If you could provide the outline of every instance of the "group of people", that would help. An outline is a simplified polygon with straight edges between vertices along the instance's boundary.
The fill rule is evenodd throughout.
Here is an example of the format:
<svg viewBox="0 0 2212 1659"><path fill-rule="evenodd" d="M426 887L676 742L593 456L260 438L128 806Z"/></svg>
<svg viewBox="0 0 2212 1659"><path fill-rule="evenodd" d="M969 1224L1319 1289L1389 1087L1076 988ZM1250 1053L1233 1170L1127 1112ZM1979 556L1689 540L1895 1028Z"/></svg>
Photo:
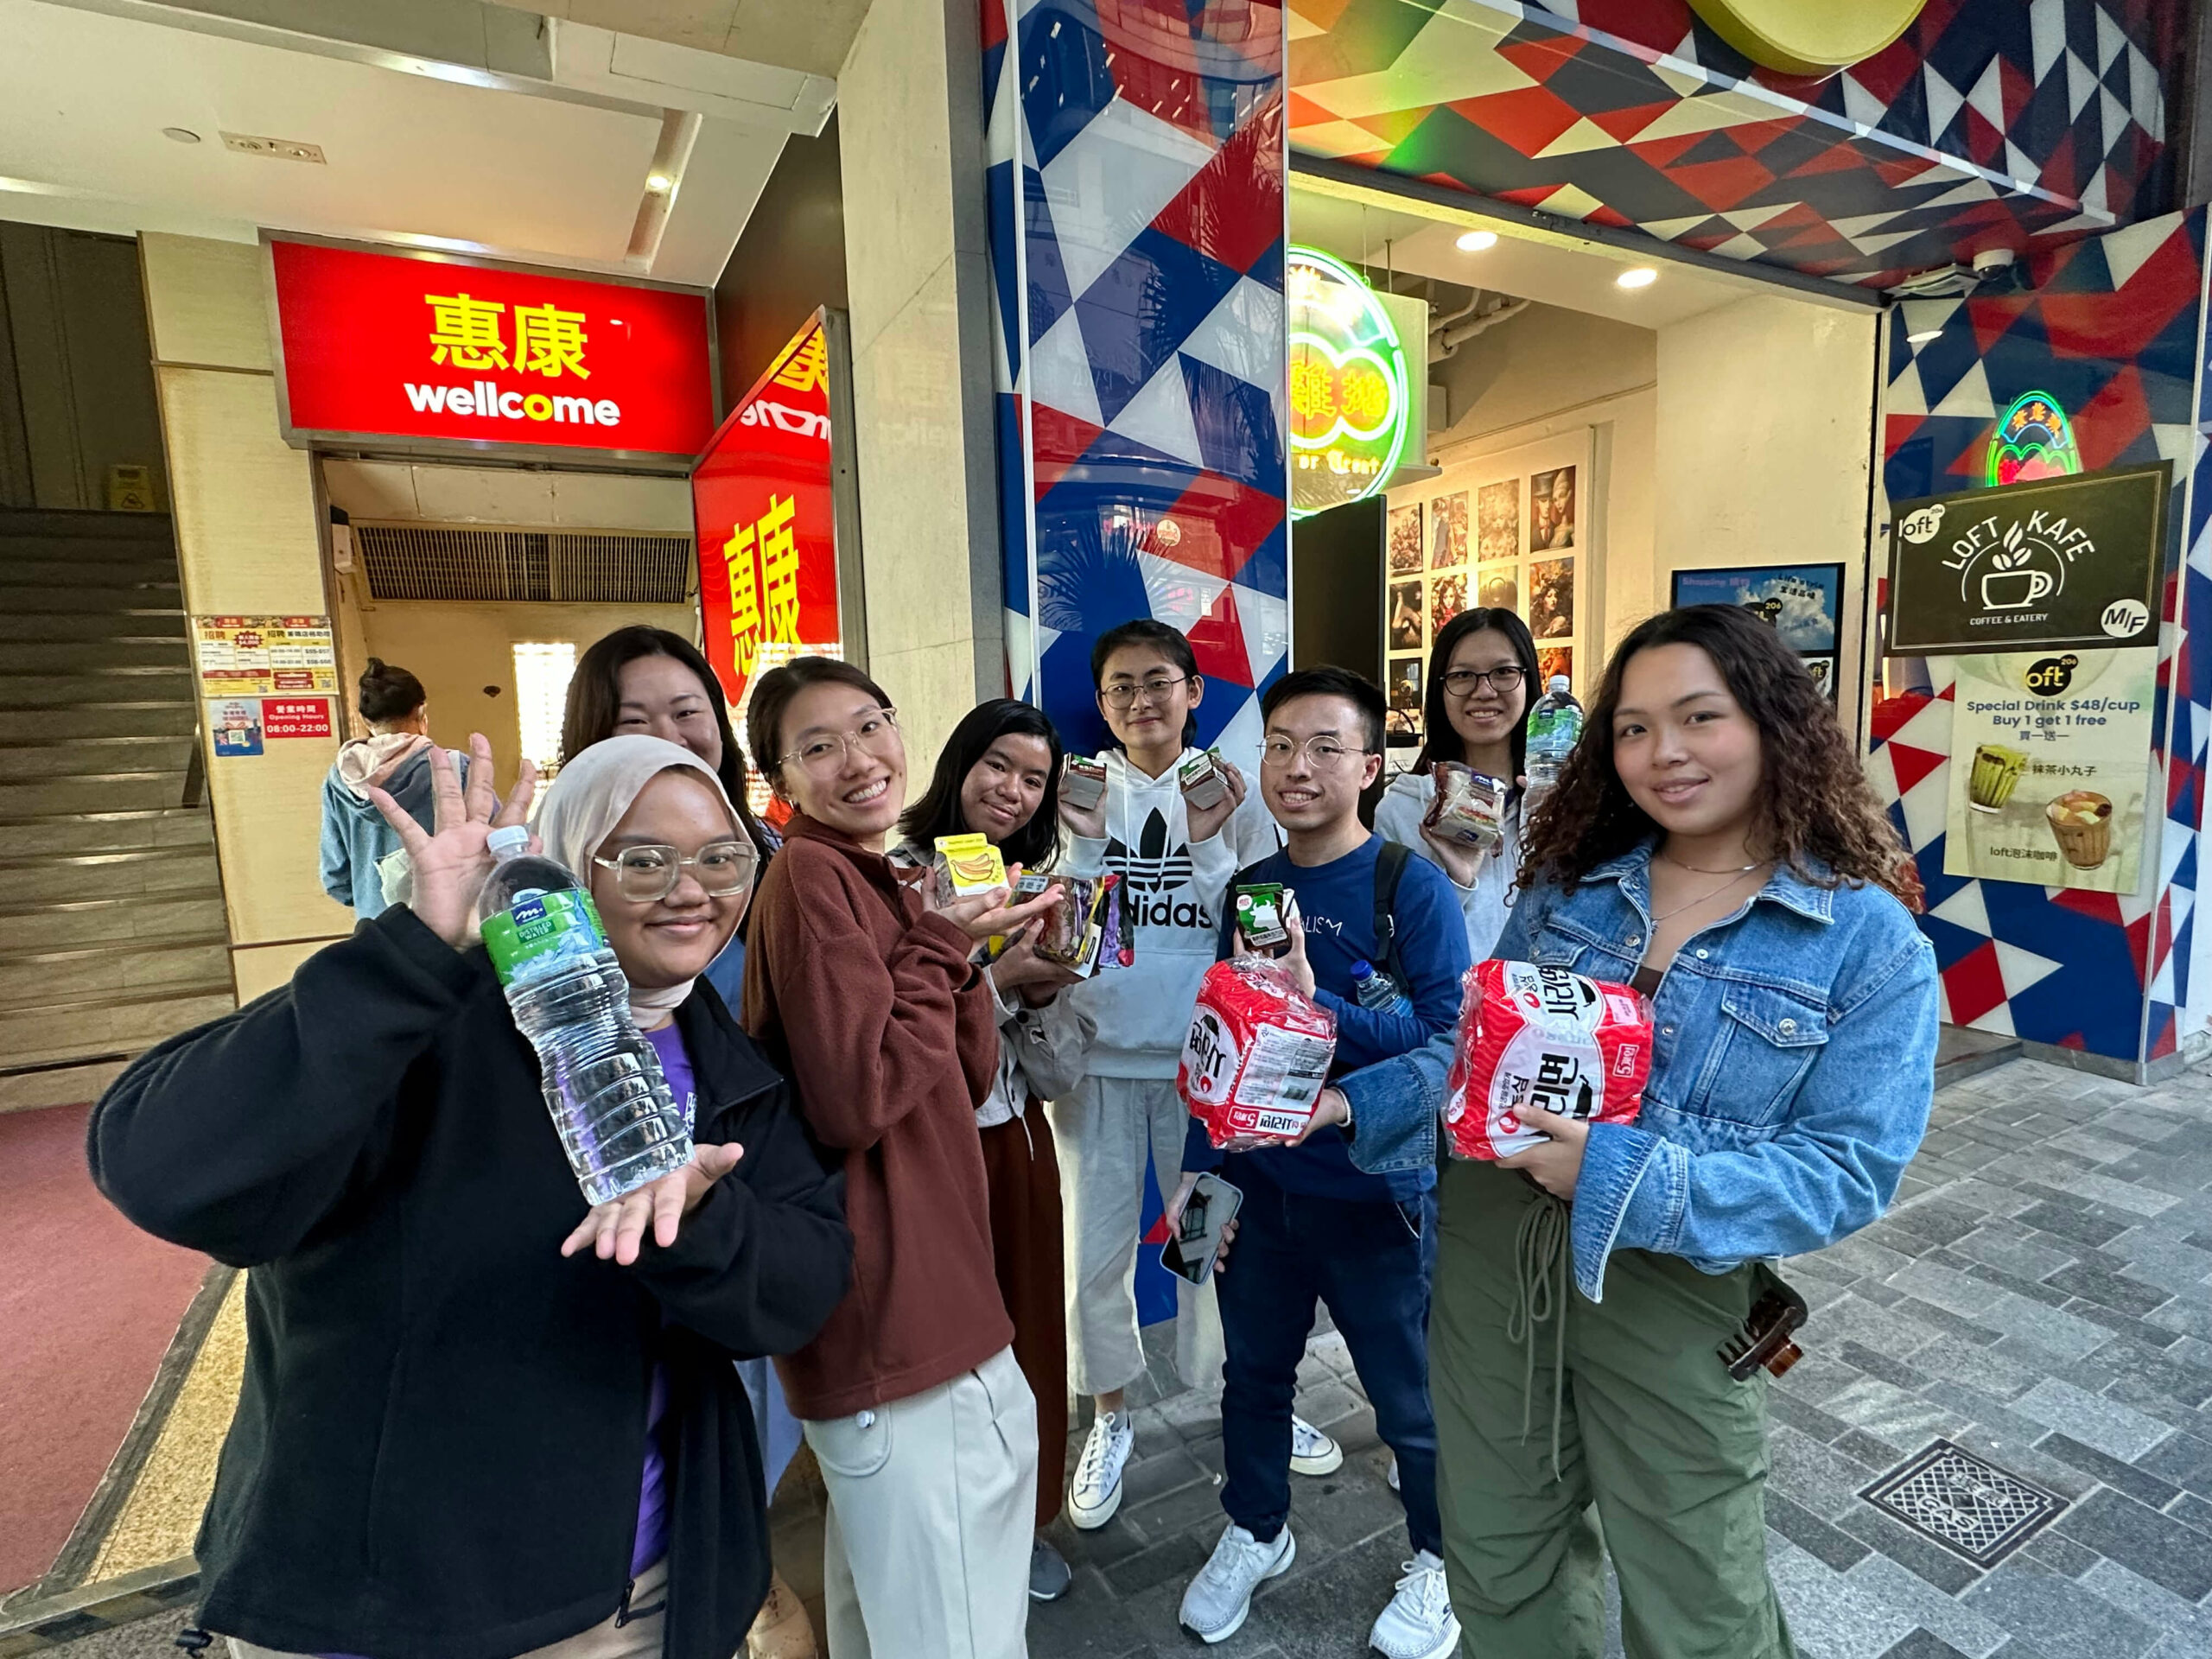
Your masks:
<svg viewBox="0 0 2212 1659"><path fill-rule="evenodd" d="M143 1056L95 1109L90 1155L101 1189L149 1231L249 1268L247 1377L200 1541L203 1622L241 1656L729 1659L796 1616L769 1560L766 1499L802 1434L828 1491L823 1578L830 1659L997 1659L1025 1653L1027 1610L1070 1582L1046 1526L1103 1527L1118 1510L1135 1438L1127 1391L1145 1370L1134 1287L1149 1168L1173 1227L1208 1172L1242 1195L1210 1279L1178 1284L1176 1361L1190 1383L1221 1382L1224 1529L1180 1605L1186 1631L1220 1643L1294 1558L1293 1474L1334 1470L1343 1450L1294 1412L1298 1364L1325 1306L1368 1393L1405 1509L1410 1556L1370 1631L1385 1659L1595 1659L1603 1643L1602 1555L1615 1563L1630 1654L1748 1659L1793 1651L1763 1553L1765 1376L1729 1365L1783 1257L1837 1240L1879 1215L1925 1128L1937 1020L1933 955L1910 915L1910 868L1823 696L1769 628L1739 610L1697 606L1646 620L1612 654L1560 780L1534 804L1515 786L1496 850L1469 849L1424 827L1440 761L1520 784L1537 653L1510 610L1465 611L1434 642L1415 764L1383 789L1383 693L1342 668L1296 670L1267 689L1256 775L1221 760L1218 798L1182 787L1206 685L1183 635L1147 620L1103 634L1091 664L1109 749L1096 806L1063 798L1061 736L1034 706L995 699L960 721L916 799L893 700L857 666L802 657L754 683L746 733L780 827L753 819L744 759L705 661L676 635L625 628L584 653L536 832L589 887L643 1029L695 1125L692 1163L626 1198L588 1210L545 1122L536 1064L472 931L491 831L530 815L531 767L502 800L480 736L460 756L431 744L413 677L372 664L361 707L376 735L343 751L326 791L326 884L364 918L278 991ZM1541 1143L1493 1165L1445 1157L1440 1125L1465 975L1495 956L1636 986L1654 1009L1655 1064L1635 1122L1541 1122ZM1173 1081L1199 980L1217 959L1249 952L1227 899L1253 881L1295 890L1281 965L1338 1023L1332 1080L1299 1141L1214 1148ZM1083 976L1036 948L1056 893L1015 887L1022 872L1122 884L1135 961ZM935 839L958 833L997 844L1009 886L946 899L928 879ZM1091 1402L1075 1468L1065 1467L1071 1392Z"/></svg>

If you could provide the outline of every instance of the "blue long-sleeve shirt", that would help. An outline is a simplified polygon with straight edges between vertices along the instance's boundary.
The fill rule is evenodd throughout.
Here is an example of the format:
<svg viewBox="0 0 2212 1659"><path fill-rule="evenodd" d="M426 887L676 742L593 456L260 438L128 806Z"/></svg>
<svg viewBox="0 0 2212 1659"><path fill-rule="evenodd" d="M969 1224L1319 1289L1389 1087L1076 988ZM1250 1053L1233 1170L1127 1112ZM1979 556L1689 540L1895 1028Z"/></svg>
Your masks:
<svg viewBox="0 0 2212 1659"><path fill-rule="evenodd" d="M1392 911L1400 987L1411 1002L1410 1012L1391 1013L1364 1008L1357 1000L1351 970L1362 960L1381 970L1383 953L1375 931L1375 878L1383 838L1372 835L1358 849L1325 865L1303 867L1281 850L1245 871L1239 882L1278 882L1294 890L1317 986L1316 1001L1336 1017L1338 1039L1331 1075L1336 1077L1412 1052L1453 1030L1470 953L1460 908L1448 877L1425 858L1408 859L1400 880ZM1354 1166L1342 1131L1330 1127L1293 1147L1268 1147L1249 1154L1270 1178L1287 1191L1351 1200L1403 1199L1433 1186L1434 1168L1425 1166L1370 1175ZM1224 1156L1210 1144L1204 1126L1193 1118L1185 1136L1185 1171L1216 1168ZM1233 906L1225 904L1218 950L1224 959L1235 950Z"/></svg>

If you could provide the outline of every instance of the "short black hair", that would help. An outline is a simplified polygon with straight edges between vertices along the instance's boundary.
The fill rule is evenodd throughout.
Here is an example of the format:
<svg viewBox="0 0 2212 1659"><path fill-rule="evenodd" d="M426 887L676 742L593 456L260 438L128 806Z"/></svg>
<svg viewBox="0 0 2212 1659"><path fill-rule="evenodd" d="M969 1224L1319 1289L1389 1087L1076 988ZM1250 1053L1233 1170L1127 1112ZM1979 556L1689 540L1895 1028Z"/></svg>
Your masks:
<svg viewBox="0 0 2212 1659"><path fill-rule="evenodd" d="M1009 734L1036 737L1046 743L1049 757L1045 786L1035 813L1003 842L1001 850L1007 861L1020 863L1027 871L1049 866L1059 842L1058 787L1063 747L1055 726L1041 709L1015 699L992 699L978 706L959 721L941 751L928 791L900 817L899 830L905 837L928 848L938 837L973 831L961 812L960 794L968 776L995 741Z"/></svg>
<svg viewBox="0 0 2212 1659"><path fill-rule="evenodd" d="M1382 752L1388 711L1387 699L1380 687L1357 672L1332 664L1288 672L1262 695L1262 719L1271 719L1281 705L1298 698L1318 696L1339 697L1351 703L1360 713L1364 728L1364 747L1370 754Z"/></svg>
<svg viewBox="0 0 2212 1659"><path fill-rule="evenodd" d="M780 791L784 736L780 727L788 708L801 692L817 684L843 684L861 691L887 710L893 707L885 691L863 670L842 659L805 654L769 671L753 682L747 715L747 734L755 763Z"/></svg>
<svg viewBox="0 0 2212 1659"><path fill-rule="evenodd" d="M1462 639L1482 632L1497 632L1509 645L1523 674L1523 711L1510 738L1513 777L1524 775L1529 713L1545 692L1535 644L1525 622L1512 610L1502 607L1477 607L1462 612L1437 632L1428 663L1421 747L1410 770L1426 775L1436 760L1465 761L1465 744L1450 721L1445 679L1453 654Z"/></svg>
<svg viewBox="0 0 2212 1659"><path fill-rule="evenodd" d="M1149 618L1139 618L1120 624L1097 637L1091 653L1091 672L1095 689L1102 690L1106 662L1116 651L1132 645L1153 647L1176 666L1181 673L1194 681L1200 677L1196 655L1186 636L1174 627ZM1195 711L1186 716L1183 741L1187 746L1196 741L1197 724Z"/></svg>
<svg viewBox="0 0 2212 1659"><path fill-rule="evenodd" d="M427 692L417 677L404 668L391 664L372 656L358 683L357 708L362 718L375 724L405 718L427 702Z"/></svg>

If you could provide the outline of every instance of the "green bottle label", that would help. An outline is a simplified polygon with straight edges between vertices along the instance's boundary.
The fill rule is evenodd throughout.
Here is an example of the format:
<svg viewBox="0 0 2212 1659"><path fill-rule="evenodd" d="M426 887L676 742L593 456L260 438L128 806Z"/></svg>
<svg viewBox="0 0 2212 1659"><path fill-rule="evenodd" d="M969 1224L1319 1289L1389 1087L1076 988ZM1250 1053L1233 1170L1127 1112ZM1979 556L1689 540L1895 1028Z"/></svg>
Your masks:
<svg viewBox="0 0 2212 1659"><path fill-rule="evenodd" d="M537 893L521 899L510 910L485 918L481 928L482 938L503 985L512 984L521 966L537 958L560 953L584 955L607 948L604 929L589 894L579 889Z"/></svg>

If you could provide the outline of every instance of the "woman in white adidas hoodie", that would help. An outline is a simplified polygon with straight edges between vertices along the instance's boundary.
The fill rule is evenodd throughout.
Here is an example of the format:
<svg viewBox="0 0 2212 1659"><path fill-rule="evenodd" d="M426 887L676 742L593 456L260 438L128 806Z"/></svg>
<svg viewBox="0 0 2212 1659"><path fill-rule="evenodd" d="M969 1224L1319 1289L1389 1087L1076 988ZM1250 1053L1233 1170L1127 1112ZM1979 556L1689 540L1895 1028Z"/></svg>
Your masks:
<svg viewBox="0 0 2212 1659"><path fill-rule="evenodd" d="M1274 851L1281 841L1273 821L1234 764L1217 760L1230 788L1224 799L1207 810L1191 810L1179 784L1205 690L1189 641L1172 626L1143 619L1117 626L1099 638L1091 661L1102 715L1121 747L1103 756L1108 783L1102 805L1084 813L1060 801L1071 842L1061 866L1077 875L1113 870L1126 882L1135 953L1131 969L1101 971L1065 995L1097 1029L1081 1085L1051 1108L1061 1157L1069 1275L1069 1336L1071 1385L1096 1397L1097 1414L1070 1491L1070 1517L1078 1528L1103 1527L1117 1508L1132 1433L1122 1391L1145 1371L1133 1287L1148 1154L1170 1190L1179 1166L1187 1113L1173 1082L1200 980L1216 958L1224 896L1236 872ZM1185 1379L1196 1381L1219 1359L1219 1330L1211 1287L1178 1283L1178 1363Z"/></svg>
<svg viewBox="0 0 2212 1659"><path fill-rule="evenodd" d="M1527 714L1536 695L1538 664L1534 640L1521 617L1502 607L1464 611L1439 632L1427 667L1422 747L1411 769L1391 780L1376 810L1374 827L1385 838L1401 842L1444 869L1457 891L1474 961L1490 957L1506 921L1519 866L1522 797L1517 785L1509 801L1501 849L1487 857L1430 836L1421 824L1436 791L1430 766L1438 760L1465 764L1480 773L1516 782L1524 774Z"/></svg>

